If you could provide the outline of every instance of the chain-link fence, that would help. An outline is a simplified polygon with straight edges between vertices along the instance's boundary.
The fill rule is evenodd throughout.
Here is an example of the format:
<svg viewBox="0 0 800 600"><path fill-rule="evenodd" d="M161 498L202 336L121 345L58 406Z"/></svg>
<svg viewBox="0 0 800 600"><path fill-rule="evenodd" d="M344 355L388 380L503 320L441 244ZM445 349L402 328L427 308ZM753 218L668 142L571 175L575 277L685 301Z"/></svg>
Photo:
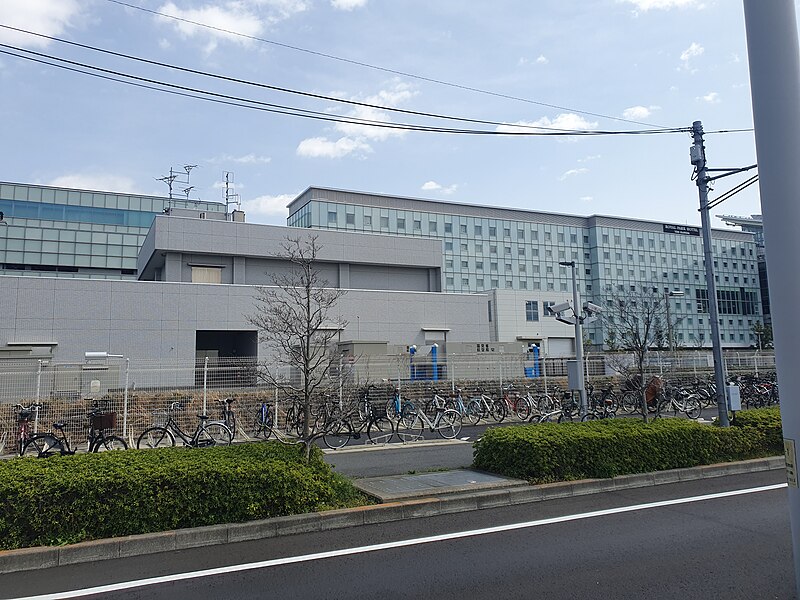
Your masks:
<svg viewBox="0 0 800 600"><path fill-rule="evenodd" d="M94 406L117 415L114 434L122 436L132 446L140 433L149 426L163 424L169 415L189 434L195 429L198 413L225 421L224 400L232 397L237 439L245 439L258 427L254 424L264 405L277 408L279 422L298 398L287 388L278 389L265 383L264 368L254 359L205 359L183 364L166 364L160 361L135 361L112 357L80 363L55 363L44 361L0 361L0 445L10 452L19 433L19 414L23 407L31 407L30 431L50 431L54 422L62 422L73 447L86 448L90 411ZM567 358L487 353L416 358L409 354L390 356L342 356L327 375L316 402L334 402L343 406L362 396L369 385L368 398L376 406L384 405L398 393L411 400L429 399L435 393L445 396L460 390L465 398L483 393L500 396L511 383L519 392L528 389L533 393L550 393L567 388ZM645 381L654 374L678 382L712 378L714 365L709 351L684 351L672 353L651 351L644 360ZM587 353L585 363L587 383L600 390L610 385L619 387L636 370L632 355L612 353ZM774 354L760 352L733 352L724 354L728 375L744 374L766 376L775 372ZM286 368L281 372L286 383L298 378Z"/></svg>

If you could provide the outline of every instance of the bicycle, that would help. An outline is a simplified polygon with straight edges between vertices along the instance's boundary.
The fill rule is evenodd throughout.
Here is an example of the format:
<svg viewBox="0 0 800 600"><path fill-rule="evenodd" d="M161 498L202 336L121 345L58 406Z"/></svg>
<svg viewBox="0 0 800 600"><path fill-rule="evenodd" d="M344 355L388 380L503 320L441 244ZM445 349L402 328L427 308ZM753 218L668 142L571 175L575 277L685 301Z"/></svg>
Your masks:
<svg viewBox="0 0 800 600"><path fill-rule="evenodd" d="M394 393L393 397L388 400L386 406L386 415L391 419L396 419L402 417L403 412L406 411L416 412L416 407L413 402L402 398L399 387L395 387Z"/></svg>
<svg viewBox="0 0 800 600"><path fill-rule="evenodd" d="M109 435L105 432L112 430L116 427L116 412L104 412L96 402L93 408L86 414L89 421L89 429L87 441L87 450L91 453L106 451L127 450L127 444L121 437L114 435ZM77 454L78 448L72 448L68 437L64 430L66 423L56 421L53 425L54 432L35 434L25 443L21 456L34 456L40 458L46 458L58 454L63 456Z"/></svg>
<svg viewBox="0 0 800 600"><path fill-rule="evenodd" d="M386 444L394 437L395 429L393 421L384 414L379 414L368 400L371 387L370 385L358 403L357 411L358 417L358 423L352 418L336 418L326 426L323 436L323 443L329 448L335 450L340 449L347 445L351 439L360 439L362 433L366 432L368 441L373 444ZM366 417L362 419L362 410Z"/></svg>
<svg viewBox="0 0 800 600"><path fill-rule="evenodd" d="M31 429L30 424L35 413L42 407L42 403L34 403L27 407L17 403L14 408L17 410L17 428L15 442L15 453L21 456L25 445L35 434ZM3 441L3 447L7 441L8 432L4 432L5 438Z"/></svg>
<svg viewBox="0 0 800 600"><path fill-rule="evenodd" d="M436 414L432 420L426 415L424 411L410 410L401 417L397 425L397 434L401 442L422 440L422 433L426 427L432 432L437 432L442 438L453 439L460 433L462 426L461 414L452 409L444 409L444 403L436 404Z"/></svg>
<svg viewBox="0 0 800 600"><path fill-rule="evenodd" d="M496 399L483 393L477 397L472 399L467 406L467 417L472 425L477 425L480 420L489 416L498 423L501 423L505 418L507 414L507 410L505 405L502 400Z"/></svg>
<svg viewBox="0 0 800 600"><path fill-rule="evenodd" d="M231 405L236 401L236 398L226 398L224 399L218 399L217 402L221 404L221 409L222 423L226 425L230 430L235 438L237 430L237 424L236 415Z"/></svg>
<svg viewBox="0 0 800 600"><path fill-rule="evenodd" d="M504 388L504 393L502 400L506 408L507 413L512 413L519 421L526 421L530 416L533 411L534 405L532 399L529 398L529 393L523 396L514 390L514 384L510 384Z"/></svg>
<svg viewBox="0 0 800 600"><path fill-rule="evenodd" d="M674 417L679 412L683 412L688 418L697 420L700 416L702 411L702 405L699 396L691 393L667 383L654 399L655 407L655 413L653 418L657 419L662 417L662 413L672 408Z"/></svg>
<svg viewBox="0 0 800 600"><path fill-rule="evenodd" d="M176 435L181 441L185 447L200 448L218 445L230 445L233 437L231 430L223 423L217 421L209 422L210 416L198 413L198 421L195 431L191 434L184 431L173 417L174 411L184 406L179 402L173 402L167 412L167 422L162 426L154 426L147 429L140 435L137 441L137 449L149 449L163 447L174 447L176 442Z"/></svg>

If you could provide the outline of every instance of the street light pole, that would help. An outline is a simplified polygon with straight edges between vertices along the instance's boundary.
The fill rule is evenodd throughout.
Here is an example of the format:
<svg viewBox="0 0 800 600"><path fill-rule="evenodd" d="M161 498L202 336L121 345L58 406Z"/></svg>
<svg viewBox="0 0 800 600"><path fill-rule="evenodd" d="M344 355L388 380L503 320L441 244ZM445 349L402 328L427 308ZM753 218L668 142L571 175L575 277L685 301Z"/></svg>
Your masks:
<svg viewBox="0 0 800 600"><path fill-rule="evenodd" d="M580 414L582 418L588 411L588 405L585 386L582 328L582 321L580 313L581 307L580 298L577 284L576 269L576 265L575 261L559 262L559 265L571 267L572 277L573 299L573 309L575 313L575 343L576 361L578 365L578 379L577 384L579 388L580 408Z"/></svg>

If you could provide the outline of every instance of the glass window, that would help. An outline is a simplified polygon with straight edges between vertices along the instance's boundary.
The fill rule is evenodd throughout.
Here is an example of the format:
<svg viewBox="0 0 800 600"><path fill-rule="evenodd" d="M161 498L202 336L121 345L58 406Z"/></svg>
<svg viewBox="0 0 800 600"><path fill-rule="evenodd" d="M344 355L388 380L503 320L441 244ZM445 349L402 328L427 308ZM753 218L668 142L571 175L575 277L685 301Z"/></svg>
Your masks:
<svg viewBox="0 0 800 600"><path fill-rule="evenodd" d="M397 229L400 230L404 230L405 228L405 218L397 218Z"/></svg>
<svg viewBox="0 0 800 600"><path fill-rule="evenodd" d="M363 220L363 226L366 228L371 228L372 226L372 219L371 215L364 215Z"/></svg>
<svg viewBox="0 0 800 600"><path fill-rule="evenodd" d="M489 229L489 236L492 237L496 237L497 232L497 228L492 226L490 226Z"/></svg>
<svg viewBox="0 0 800 600"><path fill-rule="evenodd" d="M328 214L328 224L336 224L337 222L337 213L334 211L329 211Z"/></svg>
<svg viewBox="0 0 800 600"><path fill-rule="evenodd" d="M416 231L421 231L421 220L416 220L416 218L413 222L413 229Z"/></svg>
<svg viewBox="0 0 800 600"><path fill-rule="evenodd" d="M389 217L387 216L381 216L380 219L380 227L383 228L389 228Z"/></svg>
<svg viewBox="0 0 800 600"><path fill-rule="evenodd" d="M447 223L447 221L444 225L444 229L445 233L452 233L452 223Z"/></svg>
<svg viewBox="0 0 800 600"><path fill-rule="evenodd" d="M534 300L532 301L525 301L525 307L526 321L531 322L539 320L538 301Z"/></svg>
<svg viewBox="0 0 800 600"><path fill-rule="evenodd" d="M482 234L482 226L480 225L475 225L474 230L475 235L477 236L481 236Z"/></svg>
<svg viewBox="0 0 800 600"><path fill-rule="evenodd" d="M467 225L465 224L461 224L459 228L460 233L463 234L467 234Z"/></svg>
<svg viewBox="0 0 800 600"><path fill-rule="evenodd" d="M346 213L346 225L355 225L355 214L353 213Z"/></svg>
<svg viewBox="0 0 800 600"><path fill-rule="evenodd" d="M437 231L437 222L435 221L430 221L429 224L429 232L434 233L438 232Z"/></svg>

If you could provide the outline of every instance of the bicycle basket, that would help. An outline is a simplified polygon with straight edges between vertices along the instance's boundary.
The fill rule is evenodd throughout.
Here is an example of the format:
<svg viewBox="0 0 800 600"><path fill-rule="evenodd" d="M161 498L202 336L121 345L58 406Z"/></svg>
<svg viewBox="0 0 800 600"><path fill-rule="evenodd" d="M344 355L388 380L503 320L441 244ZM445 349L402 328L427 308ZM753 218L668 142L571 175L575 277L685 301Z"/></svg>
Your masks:
<svg viewBox="0 0 800 600"><path fill-rule="evenodd" d="M114 429L116 425L116 412L109 412L93 415L91 418L91 427L95 430L103 430Z"/></svg>

